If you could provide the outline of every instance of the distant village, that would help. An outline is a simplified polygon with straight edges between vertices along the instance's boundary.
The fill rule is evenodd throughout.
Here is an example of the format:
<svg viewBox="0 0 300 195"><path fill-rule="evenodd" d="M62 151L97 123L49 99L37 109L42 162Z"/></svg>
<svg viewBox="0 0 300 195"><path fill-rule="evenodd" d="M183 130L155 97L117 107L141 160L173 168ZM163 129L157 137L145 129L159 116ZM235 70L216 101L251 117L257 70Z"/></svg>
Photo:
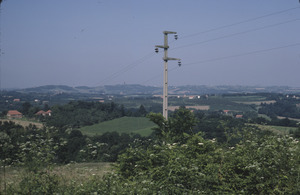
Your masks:
<svg viewBox="0 0 300 195"><path fill-rule="evenodd" d="M17 110L9 110L7 113L7 119L18 119L23 118L23 114ZM45 110L42 110L38 111L36 114L35 112L35 116L40 117L38 116L49 117L51 116L51 114L52 111L51 110L43 111Z"/></svg>

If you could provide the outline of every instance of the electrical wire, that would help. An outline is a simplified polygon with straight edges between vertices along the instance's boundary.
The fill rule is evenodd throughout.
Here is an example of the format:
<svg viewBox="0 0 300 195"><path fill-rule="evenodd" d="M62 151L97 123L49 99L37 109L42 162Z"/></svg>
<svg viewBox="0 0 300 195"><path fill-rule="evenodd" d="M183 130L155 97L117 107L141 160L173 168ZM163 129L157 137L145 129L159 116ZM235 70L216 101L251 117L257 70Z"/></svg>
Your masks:
<svg viewBox="0 0 300 195"><path fill-rule="evenodd" d="M132 69L141 64L155 55L152 51L151 53L150 53L139 59L130 64L127 65L121 69L113 73L106 77L98 83L95 85L102 84L107 81L109 80L113 80L114 79L120 75Z"/></svg>
<svg viewBox="0 0 300 195"><path fill-rule="evenodd" d="M182 39L187 38L195 36L206 33L223 29L242 24L258 20L264 18L280 14L295 10L300 8L298 5L297 7L295 7L287 9L280 11L279 11L264 15L253 18L252 18L242 21L230 24L217 27L207 30L201 32L195 33L181 37L179 38Z"/></svg>
<svg viewBox="0 0 300 195"><path fill-rule="evenodd" d="M196 36L202 34L219 30L246 23L254 21L268 17L292 11L300 8L298 5L297 7L295 7L271 13L253 18L252 18L238 22L214 28L207 30L201 32L195 33L181 37L180 39L183 39ZM295 19L287 21L278 23L249 30L231 34L200 42L190 44L177 47L170 49L171 50L179 49L192 46L206 43L219 40L244 34L273 27L289 23L299 21L300 19ZM120 70L113 73L98 83L98 84L106 82L106 81L114 79L123 73L124 73L130 70L144 62L146 60L154 55L147 54L147 55L136 61L126 66ZM175 41L175 40L170 42L170 44ZM151 80L154 78L150 79Z"/></svg>
<svg viewBox="0 0 300 195"><path fill-rule="evenodd" d="M296 18L298 19L294 19L278 23L265 26L248 30L247 31L243 31L231 34L230 34L223 36L211 39L199 42L185 45L177 47L171 49L169 50L174 50L179 49L196 45L202 44L219 40L227 38L232 37L257 31L262 30L273 27L289 23L294 22L300 21L300 19Z"/></svg>
<svg viewBox="0 0 300 195"><path fill-rule="evenodd" d="M260 16L252 18L238 22L237 22L230 24L225 25L213 28L199 32L184 36L180 37L180 40L187 38L196 36L207 33L223 29L231 27L242 24L254 21L268 17L281 14L284 13L292 11L300 8L300 6L296 6L298 7L295 7L279 11L270 13L265 15ZM174 42L176 40L174 40L170 42L170 44Z"/></svg>
<svg viewBox="0 0 300 195"><path fill-rule="evenodd" d="M213 62L225 60L235 58L241 57L249 55L257 54L261 53L268 52L276 50L284 49L286 48L300 46L300 43L294 43L296 44L292 44L276 47L260 50L253 51L249 52L243 53L227 56L222 57L214 58L211 59L194 62L189 63L185 64L182 66L181 67L185 67L188 66L201 64ZM157 75L143 82L143 84L145 84L159 77L161 77L161 75ZM176 67L169 69L169 72L171 72L179 68L179 67Z"/></svg>
<svg viewBox="0 0 300 195"><path fill-rule="evenodd" d="M212 62L223 60L234 58L250 55L257 54L261 53L268 52L281 49L292 47L300 46L300 43L296 43L292 44L276 47L260 50L253 51L229 56L220 57L207 60L206 60L195 62L185 64L185 66L189 66L197 64L207 63Z"/></svg>

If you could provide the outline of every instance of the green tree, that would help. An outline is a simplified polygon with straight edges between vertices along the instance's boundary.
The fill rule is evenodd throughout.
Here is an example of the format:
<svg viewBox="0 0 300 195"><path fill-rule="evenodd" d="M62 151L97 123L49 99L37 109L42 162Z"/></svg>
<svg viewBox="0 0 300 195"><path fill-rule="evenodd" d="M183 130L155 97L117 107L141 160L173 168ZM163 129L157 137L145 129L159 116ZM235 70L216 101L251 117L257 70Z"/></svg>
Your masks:
<svg viewBox="0 0 300 195"><path fill-rule="evenodd" d="M29 102L27 102L27 101L23 103L22 106L21 110L22 114L27 115L28 115L29 111L32 106Z"/></svg>
<svg viewBox="0 0 300 195"><path fill-rule="evenodd" d="M175 141L183 141L184 135L185 134L192 134L194 133L193 129L197 123L194 113L184 107L180 107L179 109L175 110L175 111L169 120L170 122L170 129L171 136L177 137Z"/></svg>
<svg viewBox="0 0 300 195"><path fill-rule="evenodd" d="M142 117L146 116L147 112L144 106L142 105L140 105L138 112L140 117L141 115Z"/></svg>

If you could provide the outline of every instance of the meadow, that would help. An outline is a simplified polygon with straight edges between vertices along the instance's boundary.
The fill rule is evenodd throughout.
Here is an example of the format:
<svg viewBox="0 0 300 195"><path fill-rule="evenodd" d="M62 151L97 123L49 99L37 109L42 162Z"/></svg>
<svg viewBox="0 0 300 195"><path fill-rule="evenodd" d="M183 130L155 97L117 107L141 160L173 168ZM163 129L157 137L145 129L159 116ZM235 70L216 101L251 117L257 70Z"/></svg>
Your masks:
<svg viewBox="0 0 300 195"><path fill-rule="evenodd" d="M139 134L142 136L147 136L151 134L152 132L152 128L156 126L156 125L147 118L145 117L121 117L123 118L119 118L112 120L103 122L89 126L85 126L79 129L84 134L89 136L100 135L107 132L112 132L125 133L129 134L131 133L135 134Z"/></svg>
<svg viewBox="0 0 300 195"><path fill-rule="evenodd" d="M250 124L256 126L261 130L264 130L273 132L280 135L287 135L292 131L298 130L297 129L297 127L286 127L282 126L268 125Z"/></svg>
<svg viewBox="0 0 300 195"><path fill-rule="evenodd" d="M64 165L53 165L49 168L48 166L45 171L50 175L55 175L63 185L68 186L76 184L79 186L85 182L93 177L97 177L102 178L106 174L112 172L112 163L104 162L91 162L89 163L71 163ZM0 176L1 174L0 182L0 194L2 194L1 192L4 192L5 188L13 187L19 185L23 178L25 178L28 173L24 167L17 167L9 166L5 168L5 175L4 172L4 168L0 169Z"/></svg>

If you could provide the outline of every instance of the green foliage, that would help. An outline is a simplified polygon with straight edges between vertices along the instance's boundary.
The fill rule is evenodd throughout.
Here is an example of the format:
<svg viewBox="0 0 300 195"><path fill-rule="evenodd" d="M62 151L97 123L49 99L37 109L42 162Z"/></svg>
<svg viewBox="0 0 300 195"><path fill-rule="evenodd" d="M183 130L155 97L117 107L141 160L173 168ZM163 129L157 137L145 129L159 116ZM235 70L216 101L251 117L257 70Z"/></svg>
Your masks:
<svg viewBox="0 0 300 195"><path fill-rule="evenodd" d="M253 130L245 134L243 141L235 147L225 153L225 159L227 159L227 163L223 165L226 172L223 173L223 180L231 190L237 190L240 192L247 192L251 194L265 194L276 193L283 194L287 193L296 194L300 192L299 185L300 161L299 154L300 150L298 141L291 137L287 136L277 136L270 134L262 134L254 130Z"/></svg>
<svg viewBox="0 0 300 195"><path fill-rule="evenodd" d="M269 104L261 104L261 107L258 112L261 114L265 114L271 117L271 118L275 118L277 116L289 117L294 118L300 118L300 110L297 106L297 103L298 105L300 101L294 98L281 98L283 99L278 99L275 103Z"/></svg>
<svg viewBox="0 0 300 195"><path fill-rule="evenodd" d="M34 195L43 194L53 194L58 192L62 189L60 188L59 187L59 178L55 175L49 173L45 171L40 171L36 172L29 172L25 175L23 177L19 184L16 186L11 186L8 190L8 194L30 194Z"/></svg>
<svg viewBox="0 0 300 195"><path fill-rule="evenodd" d="M197 122L197 121L193 113L189 110L184 108L185 107L180 107L180 108L176 110L170 118L169 121L170 119L171 136L173 137L177 137L175 136L179 135L182 137L184 133L193 134L193 129ZM176 139L175 141L177 141Z"/></svg>
<svg viewBox="0 0 300 195"><path fill-rule="evenodd" d="M204 137L204 138L211 139L215 138L219 142L223 143L228 142L232 142L232 144L236 143L238 138L234 138L233 135L237 136L238 132L242 130L245 126L244 121L239 119L236 119L230 116L220 115L222 114L216 113L205 114L203 113L196 113L196 115L198 122L194 128L194 132L202 132Z"/></svg>
<svg viewBox="0 0 300 195"><path fill-rule="evenodd" d="M112 102L110 103L89 102L79 101L72 101L67 104L63 105L59 105L52 107L52 116L47 118L46 123L49 126L53 126L61 128L66 127L78 128L83 126L90 125L100 122L110 120L121 117L123 112L122 107Z"/></svg>
<svg viewBox="0 0 300 195"><path fill-rule="evenodd" d="M159 138L165 137L166 135L169 131L169 124L167 120L166 121L162 114L158 113L159 114L150 112L147 116L150 120L151 121L157 125L158 126L153 128L154 132L155 135Z"/></svg>
<svg viewBox="0 0 300 195"><path fill-rule="evenodd" d="M292 137L271 135L271 133L263 134L252 128L248 128L243 131L244 138L240 143L233 147L222 146L213 140L205 140L198 134L189 137L184 144L175 143L155 144L147 148L139 147L130 147L127 152L120 156L117 171L117 178L113 180L131 193L137 192L142 193L145 188L147 193L150 194L154 192L159 192L163 194L180 194L185 193L189 194L196 193L208 194L212 193L216 194L220 193L257 194L272 194L274 193L283 194L287 193L296 194L300 192L300 183L299 172L300 174L299 142ZM126 188L130 185L130 189Z"/></svg>
<svg viewBox="0 0 300 195"><path fill-rule="evenodd" d="M300 125L297 129L291 132L290 132L294 137L299 139L300 137Z"/></svg>
<svg viewBox="0 0 300 195"><path fill-rule="evenodd" d="M147 117L159 127L157 127L153 128L154 132L155 135L159 138L163 138L169 141L171 140L175 142L184 142L185 138L187 134L193 134L193 129L197 122L197 121L193 113L189 110L183 107L181 107L173 113L171 117L167 120L160 114L150 113Z"/></svg>

